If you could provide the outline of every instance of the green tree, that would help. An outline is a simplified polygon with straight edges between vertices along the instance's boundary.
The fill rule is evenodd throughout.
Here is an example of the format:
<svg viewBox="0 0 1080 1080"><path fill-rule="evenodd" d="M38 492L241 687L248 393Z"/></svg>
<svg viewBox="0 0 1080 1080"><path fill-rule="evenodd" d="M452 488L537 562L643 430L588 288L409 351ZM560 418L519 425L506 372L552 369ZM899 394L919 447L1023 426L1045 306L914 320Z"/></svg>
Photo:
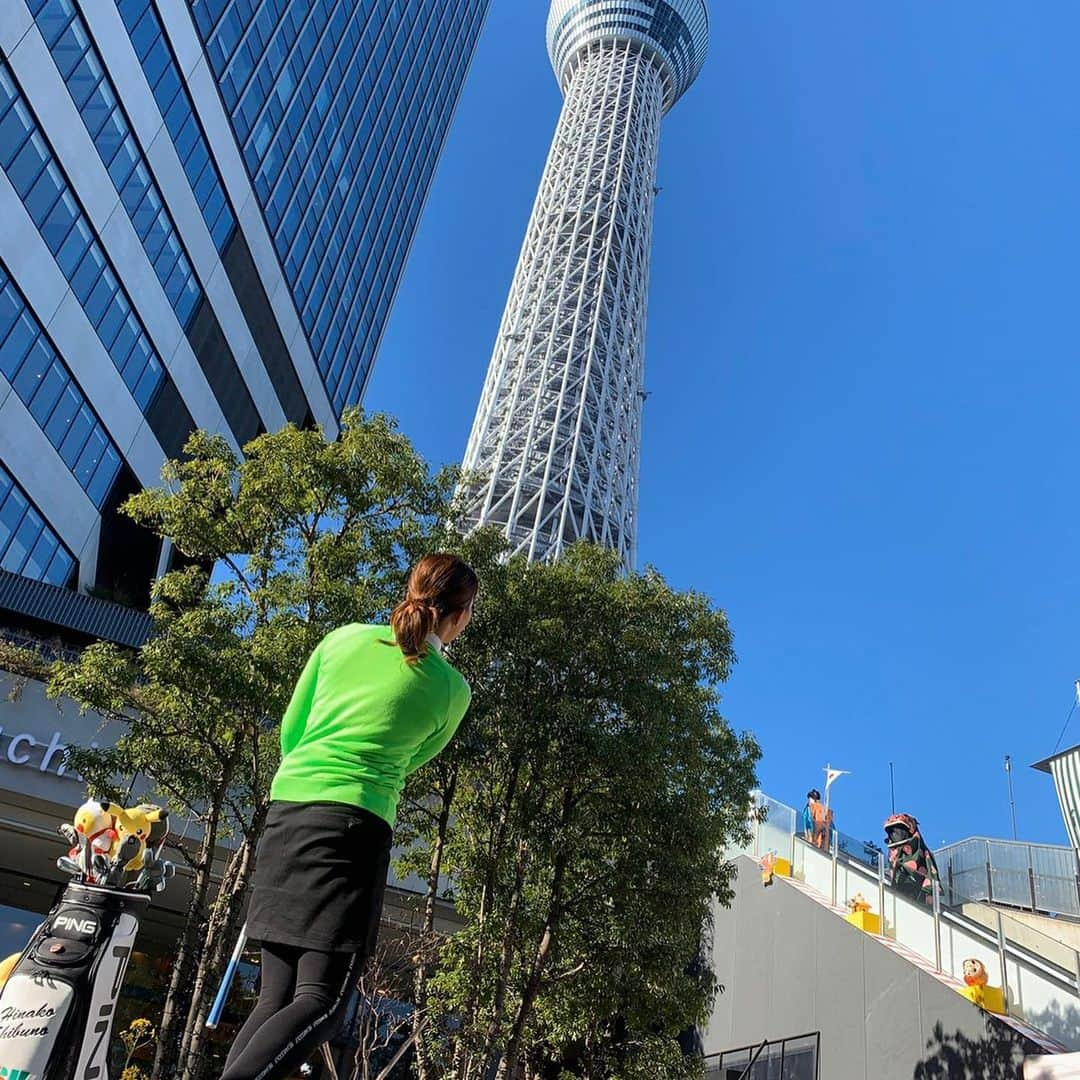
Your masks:
<svg viewBox="0 0 1080 1080"><path fill-rule="evenodd" d="M735 661L726 617L699 594L675 592L653 571L625 576L614 554L580 545L554 565L512 561L485 570L474 624L454 649L454 660L473 684L473 706L461 736L432 767L417 776L404 809L401 832L416 841L405 867L427 874L430 899L444 873L465 928L446 943L437 964L417 976L416 996L421 1015L441 1014L449 1022L417 1031L419 1080L565 1076L619 1078L692 1076L699 1067L678 1053L677 1034L706 1016L716 987L711 973L694 966L713 896L729 902L732 870L720 853L744 836L758 750L751 737L735 735L718 712L718 687Z"/></svg>
<svg viewBox="0 0 1080 1080"><path fill-rule="evenodd" d="M203 1022L210 995L236 932L278 758L278 723L298 672L321 635L342 623L382 618L402 588L408 567L446 517L455 475L447 471L435 477L390 420L352 412L344 418L340 438L328 443L320 432L287 428L251 441L240 460L220 437L197 433L187 443L184 460L166 464L163 487L134 495L124 508L133 519L171 541L195 566L165 575L153 588L154 635L136 654L105 643L89 647L75 663L57 664L49 682L50 694L67 696L116 725L120 736L110 749L72 753L73 763L95 791L122 796L133 779L197 825L195 841L183 849L192 873L193 889L160 1025L152 1078L195 1080L204 1070ZM213 852L223 840L233 844L220 887L213 888ZM201 566L215 566L212 579Z"/></svg>

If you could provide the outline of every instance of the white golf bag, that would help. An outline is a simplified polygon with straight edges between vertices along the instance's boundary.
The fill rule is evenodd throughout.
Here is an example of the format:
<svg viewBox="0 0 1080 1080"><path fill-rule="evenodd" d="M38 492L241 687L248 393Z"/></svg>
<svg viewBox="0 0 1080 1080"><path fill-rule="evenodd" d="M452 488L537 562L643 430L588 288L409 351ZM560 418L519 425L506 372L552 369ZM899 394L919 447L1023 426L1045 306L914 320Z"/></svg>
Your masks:
<svg viewBox="0 0 1080 1080"><path fill-rule="evenodd" d="M0 1076L7 1080L109 1080L108 1057L117 1000L136 937L139 921L151 897L146 893L72 881L34 934L0 993Z"/></svg>

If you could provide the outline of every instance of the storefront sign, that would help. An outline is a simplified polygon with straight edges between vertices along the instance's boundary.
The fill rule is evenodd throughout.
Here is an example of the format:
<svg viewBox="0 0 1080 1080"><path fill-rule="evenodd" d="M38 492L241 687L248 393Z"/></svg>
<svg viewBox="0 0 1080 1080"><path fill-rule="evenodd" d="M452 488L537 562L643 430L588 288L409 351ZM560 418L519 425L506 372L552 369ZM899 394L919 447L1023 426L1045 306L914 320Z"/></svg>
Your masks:
<svg viewBox="0 0 1080 1080"><path fill-rule="evenodd" d="M49 773L69 781L81 782L81 777L64 766L64 755L67 747L61 732L55 730L47 741L27 732L7 733L0 725L0 761L21 768L35 769L43 773ZM97 742L92 742L90 747L97 749Z"/></svg>

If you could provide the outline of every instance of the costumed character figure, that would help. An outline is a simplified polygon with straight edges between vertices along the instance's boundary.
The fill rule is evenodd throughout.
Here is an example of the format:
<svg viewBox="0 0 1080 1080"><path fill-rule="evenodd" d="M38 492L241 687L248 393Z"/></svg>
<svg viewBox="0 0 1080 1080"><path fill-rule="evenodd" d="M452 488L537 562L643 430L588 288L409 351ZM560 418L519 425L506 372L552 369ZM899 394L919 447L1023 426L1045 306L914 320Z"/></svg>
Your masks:
<svg viewBox="0 0 1080 1080"><path fill-rule="evenodd" d="M61 825L60 832L72 846L68 853L68 859L80 863L91 878L94 855L108 857L117 839L114 816L110 811L110 803L91 798L82 804L75 813L72 825Z"/></svg>
<svg viewBox="0 0 1080 1080"><path fill-rule="evenodd" d="M849 901L849 905L853 913L868 912L871 910L871 904L863 897L861 893L856 893Z"/></svg>
<svg viewBox="0 0 1080 1080"><path fill-rule="evenodd" d="M141 813L146 819L149 824L149 831L146 838L148 847L157 849L165 838L169 831L168 810L162 807L151 804L141 804L133 809Z"/></svg>
<svg viewBox="0 0 1080 1080"><path fill-rule="evenodd" d="M777 859L777 855L775 851L770 851L760 859L759 864L761 868L762 876L762 883L764 887L772 886Z"/></svg>
<svg viewBox="0 0 1080 1080"><path fill-rule="evenodd" d="M828 850L833 827L833 815L831 809L827 808L821 800L821 793L816 789L811 789L807 794L807 804L803 812L804 837L816 847L822 850Z"/></svg>
<svg viewBox="0 0 1080 1080"><path fill-rule="evenodd" d="M989 981L989 976L982 962L976 959L967 959L963 961L963 979L966 985L971 986L980 986L985 987Z"/></svg>
<svg viewBox="0 0 1080 1080"><path fill-rule="evenodd" d="M889 859L892 886L911 899L933 905L933 883L939 879L937 866L932 853L920 835L918 821L910 814L892 814L884 823Z"/></svg>
<svg viewBox="0 0 1080 1080"><path fill-rule="evenodd" d="M145 804L127 809L114 805L111 808L115 816L117 838L111 853L114 860L121 855L127 856L122 864L124 871L138 871L143 868L147 845L153 824L147 811L159 809Z"/></svg>

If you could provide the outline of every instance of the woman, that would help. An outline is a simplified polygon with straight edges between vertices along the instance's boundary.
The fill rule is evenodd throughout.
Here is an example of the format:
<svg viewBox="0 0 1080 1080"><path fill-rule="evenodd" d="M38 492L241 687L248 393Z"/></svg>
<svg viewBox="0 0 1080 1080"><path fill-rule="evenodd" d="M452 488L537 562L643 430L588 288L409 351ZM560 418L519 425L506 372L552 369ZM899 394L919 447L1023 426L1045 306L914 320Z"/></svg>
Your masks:
<svg viewBox="0 0 1080 1080"><path fill-rule="evenodd" d="M423 558L411 572L406 598L395 608L388 627L352 624L331 632L316 648L300 677L281 724L282 761L271 786L272 800L258 854L247 926L250 939L262 943L261 984L258 1002L233 1043L221 1080L277 1080L288 1075L321 1044L336 1034L362 961L372 953L378 932L397 804L406 776L436 756L452 738L470 702L469 685L442 655L442 649L466 630L479 584L475 572L455 555L437 554Z"/></svg>

